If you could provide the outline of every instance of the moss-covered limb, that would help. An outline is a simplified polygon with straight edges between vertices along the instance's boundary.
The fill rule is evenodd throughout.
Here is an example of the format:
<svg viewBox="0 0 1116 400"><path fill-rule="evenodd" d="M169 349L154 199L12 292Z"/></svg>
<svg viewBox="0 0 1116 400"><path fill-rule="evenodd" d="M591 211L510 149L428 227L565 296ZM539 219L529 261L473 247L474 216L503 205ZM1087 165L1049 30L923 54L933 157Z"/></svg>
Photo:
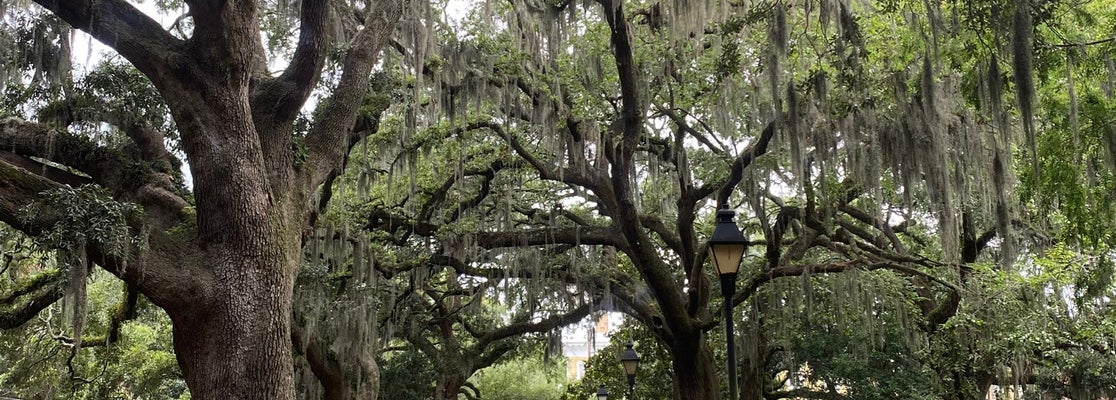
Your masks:
<svg viewBox="0 0 1116 400"><path fill-rule="evenodd" d="M48 190L60 187L57 183L12 165L5 161L0 161L0 205L0 221L5 223L31 236L37 235L54 222L59 216L55 213L50 213L48 209L31 216L22 215L24 207L39 201L39 194Z"/></svg>
<svg viewBox="0 0 1116 400"><path fill-rule="evenodd" d="M298 44L289 64L279 77L263 79L252 94L253 110L267 110L266 114L273 119L288 122L293 121L299 109L303 105L318 81L324 64L327 45L331 39L325 30L328 6L326 1L307 1L302 3L299 16L300 26Z"/></svg>
<svg viewBox="0 0 1116 400"><path fill-rule="evenodd" d="M121 327L124 322L134 319L140 294L138 290L132 285L127 285L126 290L125 300L115 308L112 314L109 325L109 329L105 336L105 340L106 344L111 344L119 341Z"/></svg>
<svg viewBox="0 0 1116 400"><path fill-rule="evenodd" d="M330 351L322 342L317 333L300 323L296 317L291 330L291 337L294 348L295 355L304 358L311 371L325 390L325 397L330 399L336 398L333 392L343 390L345 379L344 369L337 361L336 357L330 357Z"/></svg>
<svg viewBox="0 0 1116 400"><path fill-rule="evenodd" d="M805 274L824 274L839 273L851 270L871 271L878 270L889 270L902 275L924 278L937 284L949 291L961 293L962 289L956 285L911 266L889 261L877 261L871 262L859 260L854 260L846 262L811 265L788 265L762 271L747 278L742 289L733 298L733 304L739 304L751 297L765 284L775 279L784 277L801 276Z"/></svg>
<svg viewBox="0 0 1116 400"><path fill-rule="evenodd" d="M0 159L8 163L39 175L47 179L69 186L75 187L95 183L89 177L81 175L49 165L34 159L5 151L0 151Z"/></svg>
<svg viewBox="0 0 1116 400"><path fill-rule="evenodd" d="M708 187L704 186L697 190L699 200L714 190L718 191L717 198L718 206L728 204L728 200L732 192L736 189L737 185L742 179L744 169L750 166L752 162L767 152L769 144L774 137L777 130L775 122L770 122L765 128L758 139L741 152L739 156L734 159L730 169L730 174L726 181L718 181L712 182Z"/></svg>
<svg viewBox="0 0 1116 400"><path fill-rule="evenodd" d="M344 59L340 81L327 101L322 113L306 137L307 159L304 175L308 187L314 188L327 181L332 172L343 166L348 148L349 136L358 118L363 99L368 91L372 69L397 22L402 17L405 1L395 0L380 2L367 15L364 28L356 34Z"/></svg>
<svg viewBox="0 0 1116 400"><path fill-rule="evenodd" d="M295 352L295 356L304 358L312 373L324 389L323 398L327 400L358 399L370 398L379 382L377 369L374 358L369 354L341 355L330 348L328 341L323 339L317 330L306 325L304 317L296 311L291 328L291 337ZM351 364L341 360L351 359Z"/></svg>
<svg viewBox="0 0 1116 400"><path fill-rule="evenodd" d="M104 123L117 127L129 138L143 160L162 167L166 173L176 173L182 163L168 151L164 143L165 135L150 124L133 114L133 110L125 110L106 101L89 95L78 95L50 103L39 112L39 120L53 122L59 126L65 127L77 122L96 123Z"/></svg>
<svg viewBox="0 0 1116 400"><path fill-rule="evenodd" d="M167 172L169 161L161 160L154 162L147 161L137 152L128 152L102 147L87 138L54 129L46 125L12 118L0 121L0 146L20 156L41 158L71 167L88 175L95 181L110 190L116 199L139 203L151 217L151 225L162 230L179 223L184 216L182 210L189 205L178 193L182 187L172 176L178 171ZM56 182L68 184L79 178L66 176L57 171L43 174L46 178L59 178ZM27 168L26 163L16 164ZM162 142L154 138L147 138L153 141ZM157 135L149 131L146 135Z"/></svg>
<svg viewBox="0 0 1116 400"><path fill-rule="evenodd" d="M55 270L40 273L18 283L14 290L0 298L0 329L11 329L20 326L35 316L42 310L59 300L63 295L67 286L66 275Z"/></svg>
<svg viewBox="0 0 1116 400"><path fill-rule="evenodd" d="M678 234L667 225L660 216L649 213L641 213L639 218L642 225L656 234L670 249L678 254L683 254L683 241ZM688 267L691 265L685 265Z"/></svg>
<svg viewBox="0 0 1116 400"><path fill-rule="evenodd" d="M520 136L505 129L503 125L494 121L478 121L469 123L464 129L469 130L487 129L501 138L510 146L517 156L536 170L542 179L570 184L583 187L595 193L609 193L605 177L600 173L588 171L581 171L550 163L527 147Z"/></svg>
<svg viewBox="0 0 1116 400"><path fill-rule="evenodd" d="M115 254L96 242L87 243L91 260L105 269L137 287L156 303L181 302L189 304L207 283L209 275L201 271L198 263L190 263L197 249L192 243L169 235L157 229L150 229L141 240L147 240L147 249L132 248L125 254ZM24 211L27 205L41 203L42 193L63 187L58 183L0 160L0 221L30 236L40 235L56 224L62 216L61 210L51 207L38 207L36 213L30 215ZM145 222L131 219L128 224L134 229Z"/></svg>
<svg viewBox="0 0 1116 400"><path fill-rule="evenodd" d="M126 182L121 178L140 178L148 172L142 160L124 152L100 146L88 138L53 128L48 125L11 118L0 121L0 146L19 155L44 159L73 168L92 177L97 182L116 191L135 184L135 182ZM122 171L129 168L135 171Z"/></svg>
<svg viewBox="0 0 1116 400"><path fill-rule="evenodd" d="M476 246L487 249L507 247L565 244L576 245L608 245L618 247L624 244L615 228L602 226L571 226L565 227L531 229L473 233L470 238ZM433 237L438 234L440 226L429 222L419 221L397 214L386 208L376 208L367 212L364 217L367 221L363 228L373 231L380 231L403 235L403 239L396 239L400 245L412 234L424 237Z"/></svg>
<svg viewBox="0 0 1116 400"><path fill-rule="evenodd" d="M366 97L352 129L348 137L348 143L345 152L346 156L339 168L332 171L321 185L321 192L318 199L318 207L310 209L305 218L307 226L314 226L320 215L324 213L332 198L334 182L339 178L347 166L348 160L348 155L352 153L354 148L366 138L379 131L382 112L387 108L385 104L382 109L378 104L387 97L381 94L375 94ZM306 161L304 157L308 156L304 141L296 138L294 149L298 154L296 164Z"/></svg>
<svg viewBox="0 0 1116 400"><path fill-rule="evenodd" d="M489 344L509 338L530 333L541 333L551 331L557 328L575 323L586 317L593 309L594 303L586 303L568 312L556 315L537 321L529 321L513 323L493 330L480 335L477 341L473 346L473 351L481 355Z"/></svg>

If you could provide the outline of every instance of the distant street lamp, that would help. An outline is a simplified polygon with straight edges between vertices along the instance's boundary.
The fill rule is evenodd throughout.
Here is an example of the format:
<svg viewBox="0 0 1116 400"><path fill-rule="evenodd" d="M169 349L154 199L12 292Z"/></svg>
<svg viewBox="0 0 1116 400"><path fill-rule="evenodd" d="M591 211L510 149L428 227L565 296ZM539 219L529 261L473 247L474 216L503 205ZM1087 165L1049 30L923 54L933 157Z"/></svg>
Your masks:
<svg viewBox="0 0 1116 400"><path fill-rule="evenodd" d="M637 369L641 359L634 349L633 347L633 343L629 341L626 345L626 349L622 353L620 360L628 380L629 388L628 394L629 396L633 393Z"/></svg>
<svg viewBox="0 0 1116 400"><path fill-rule="evenodd" d="M600 385L596 393L597 399L600 400L607 400L608 398L608 391L606 387L602 384L603 385Z"/></svg>
<svg viewBox="0 0 1116 400"><path fill-rule="evenodd" d="M722 294L724 298L724 319L727 345L728 367L729 400L738 400L737 386L735 344L733 329L733 299L739 266L748 243L733 219L736 212L726 207L717 211L716 224L709 245L710 255L719 274Z"/></svg>

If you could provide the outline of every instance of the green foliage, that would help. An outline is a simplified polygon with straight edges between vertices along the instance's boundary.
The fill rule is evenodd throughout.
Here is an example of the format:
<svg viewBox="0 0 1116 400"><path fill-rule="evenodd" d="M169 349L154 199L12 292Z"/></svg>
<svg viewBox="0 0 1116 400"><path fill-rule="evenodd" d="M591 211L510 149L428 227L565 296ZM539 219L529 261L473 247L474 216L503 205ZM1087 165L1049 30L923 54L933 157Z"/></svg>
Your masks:
<svg viewBox="0 0 1116 400"><path fill-rule="evenodd" d="M435 388L434 378L437 372L432 361L422 353L412 347L408 346L403 349L385 354L379 361L381 368L379 398L405 400L424 400L432 398Z"/></svg>
<svg viewBox="0 0 1116 400"><path fill-rule="evenodd" d="M139 211L138 207L131 203L119 202L111 198L105 189L95 185L85 185L78 188L63 187L42 193L42 201L24 207L21 211L28 217L45 213L57 213L58 219L53 226L47 228L36 238L44 247L68 250L77 249L79 245L90 243L101 244L110 255L123 256L134 246L143 247L143 243L132 233L129 219L134 217Z"/></svg>
<svg viewBox="0 0 1116 400"><path fill-rule="evenodd" d="M585 376L578 382L569 383L563 398L569 400L596 399L595 395L600 385L604 385L610 394L610 399L621 398L628 392L628 382L618 358L626 348L626 342L631 341L641 360L637 373L634 391L628 398L635 399L672 399L673 388L670 355L657 341L646 327L628 320L610 335L610 345L598 350L597 354L591 357L585 364Z"/></svg>
<svg viewBox="0 0 1116 400"><path fill-rule="evenodd" d="M764 333L770 347L784 350L775 353L767 374L783 379L775 389L809 388L820 393L836 387L849 399L938 399L932 372L920 353L922 346L914 324L918 317L911 308L915 299L907 282L890 272L853 272L838 276L812 276L800 282L772 285L760 298L785 298L788 304L765 312Z"/></svg>
<svg viewBox="0 0 1116 400"><path fill-rule="evenodd" d="M558 400L565 390L566 382L564 363L553 358L547 363L540 357L536 355L512 359L482 370L469 380L477 387L482 399L489 400Z"/></svg>
<svg viewBox="0 0 1116 400"><path fill-rule="evenodd" d="M74 95L62 101L48 104L39 111L40 115L55 118L62 117L80 120L89 119L95 122L104 120L106 114L111 115L107 119L122 128L134 123L141 123L160 128L165 132L174 134L173 123L169 117L169 111L153 84L134 67L128 64L112 61L103 61L95 66L75 84ZM174 140L176 136L167 138Z"/></svg>
<svg viewBox="0 0 1116 400"><path fill-rule="evenodd" d="M84 341L103 341L96 345L88 344L72 356L72 346L66 341L65 322L60 305L51 306L41 317L13 330L0 331L0 396L53 399L58 398L89 400L146 398L151 399L190 399L172 349L170 321L163 312L144 300L139 302L136 318L122 324L118 342L105 346L103 342L115 309L123 300L121 283L102 272L94 273L88 292L90 311L85 330Z"/></svg>

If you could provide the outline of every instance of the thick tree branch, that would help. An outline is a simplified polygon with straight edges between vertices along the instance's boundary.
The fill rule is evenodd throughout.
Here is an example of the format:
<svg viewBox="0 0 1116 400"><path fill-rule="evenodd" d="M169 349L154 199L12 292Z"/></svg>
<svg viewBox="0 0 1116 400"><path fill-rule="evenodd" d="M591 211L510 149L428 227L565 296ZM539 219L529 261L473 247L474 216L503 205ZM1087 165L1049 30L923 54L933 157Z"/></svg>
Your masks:
<svg viewBox="0 0 1116 400"><path fill-rule="evenodd" d="M15 289L0 298L0 329L10 329L18 327L33 318L42 310L61 299L67 287L66 275L57 271L50 271L40 273L24 281L17 283Z"/></svg>
<svg viewBox="0 0 1116 400"><path fill-rule="evenodd" d="M893 227L864 211L847 204L841 204L838 208L844 213L865 224L875 227L880 230L890 243L891 246L897 253L904 254L908 253L906 247L898 238ZM883 247L881 242L878 246Z"/></svg>
<svg viewBox="0 0 1116 400"><path fill-rule="evenodd" d="M155 228L166 229L182 221L183 211L189 204L175 193L179 188L168 173L155 168L156 164L143 160L140 155L102 147L87 138L56 130L46 125L28 122L16 119L0 120L0 146L21 156L42 158L74 168L92 177L94 181L109 189L115 198L136 203L142 206L152 219ZM75 179L64 179L59 183L71 183ZM22 166L28 166L27 162L16 162ZM48 176L66 176L56 173Z"/></svg>
<svg viewBox="0 0 1116 400"><path fill-rule="evenodd" d="M469 124L466 129L478 129L487 128L502 138L509 144L519 157L532 166L539 174L540 178L579 186L595 191L602 190L603 186L597 177L585 174L581 171L561 167L540 159L527 149L516 135L508 131L500 124L490 121L477 121Z"/></svg>
<svg viewBox="0 0 1116 400"><path fill-rule="evenodd" d="M201 262L190 263L184 261L196 261L196 248L159 230L151 230L147 237L148 248L144 250L133 248L123 255L112 255L96 242L87 243L90 259L127 282L135 285L156 304L164 307L169 304L189 306L195 302L199 294L206 290L212 277L200 268ZM26 205L40 203L40 193L61 187L57 184L0 160L0 221L31 236L35 236L57 223L61 211L44 210L29 217L22 211ZM133 232L140 232L141 221L133 221Z"/></svg>
<svg viewBox="0 0 1116 400"><path fill-rule="evenodd" d="M610 40L613 46L613 51L620 83L621 96L623 100L621 116L623 140L625 144L622 152L629 152L633 149L642 132L643 112L642 102L639 89L639 80L641 76L636 65L632 47L628 21L624 12L623 0L598 0L604 9L605 18L611 30Z"/></svg>
<svg viewBox="0 0 1116 400"><path fill-rule="evenodd" d="M95 183L91 178L52 166L34 159L5 151L0 151L0 158L3 161L57 183L74 187Z"/></svg>
<svg viewBox="0 0 1116 400"><path fill-rule="evenodd" d="M684 254L683 243L675 231L671 230L664 222L655 215L643 214L640 219L642 225L653 232L673 251L677 254Z"/></svg>
<svg viewBox="0 0 1116 400"><path fill-rule="evenodd" d="M446 196L455 185L465 177L476 176L482 176L480 187L476 195L458 202L450 211L450 215L447 221L456 221L463 212L478 206L491 192L491 183L495 180L497 173L507 168L518 168L520 163L506 163L498 159L493 161L483 168L473 168L467 169L458 174L454 174L446 179L438 189L430 194L431 198L421 208L418 219L424 221L429 220L438 206L442 205Z"/></svg>
<svg viewBox="0 0 1116 400"><path fill-rule="evenodd" d="M768 282L777 278L795 276L800 276L806 273L837 273L855 269L870 271L882 269L891 270L905 275L925 277L952 291L960 293L961 289L953 284L915 268L891 262L873 262L869 263L858 261L849 261L840 263L833 263L818 265L790 265L766 270L747 278L742 289L733 297L733 304L739 304L746 300L752 295L757 292L760 287Z"/></svg>
<svg viewBox="0 0 1116 400"><path fill-rule="evenodd" d="M673 121L680 131L696 139L714 153L724 153L725 151L723 147L717 144L715 144L703 133L695 129L689 124L687 122L683 116L678 114L675 110L664 107L658 107L659 113L660 113L668 117Z"/></svg>
<svg viewBox="0 0 1116 400"><path fill-rule="evenodd" d="M639 80L642 76L635 62L627 18L621 0L598 0L604 9L605 18L611 30L610 40L620 82L621 108L618 126L610 133L621 138L618 148L612 148L608 134L603 135L608 148L604 149L607 158L611 163L611 186L595 191L601 199L607 214L613 218L613 223L623 235L627 245L619 248L626 253L651 290L661 309L666 325L676 334L685 335L693 332L696 327L680 284L672 273L670 267L662 260L650 238L640 222L634 198L636 194L633 188L633 155L642 138L645 100L641 96Z"/></svg>
<svg viewBox="0 0 1116 400"><path fill-rule="evenodd" d="M291 338L295 356L303 357L324 390L323 400L364 400L374 398L375 390L379 385L379 373L370 351L359 354L344 355L356 360L351 364L343 364L341 356L331 349L327 341L323 339L317 330L308 326L304 315L295 310L291 326Z"/></svg>
<svg viewBox="0 0 1116 400"><path fill-rule="evenodd" d="M324 390L324 398L330 400L340 400L345 398L346 386L344 370L336 360L330 358L328 349L316 332L308 331L302 324L298 322L297 317L291 327L291 338L296 354L304 357L311 371L321 384Z"/></svg>
<svg viewBox="0 0 1116 400"><path fill-rule="evenodd" d="M581 245L605 245L615 247L623 247L622 238L618 237L618 231L611 227L567 227L563 228L546 228L517 231L495 232L479 232L472 234L472 244L488 249L506 247L529 246L540 246L560 244Z"/></svg>
<svg viewBox="0 0 1116 400"><path fill-rule="evenodd" d="M756 158L766 153L768 147L776 132L776 126L775 122L769 122L757 140L746 148L738 157L734 159L730 169L730 174L726 182L713 182L711 188L718 188L717 203L719 207L728 203L729 196L743 178L743 170L749 166ZM702 188L699 193L703 191Z"/></svg>
<svg viewBox="0 0 1116 400"><path fill-rule="evenodd" d="M181 165L180 160L168 151L165 144L165 135L147 122L135 117L134 110L115 107L108 102L94 96L80 95L56 101L39 113L39 121L54 123L64 128L74 123L106 123L120 129L134 144L143 160L154 163L166 163L165 172L176 172Z"/></svg>
<svg viewBox="0 0 1116 400"><path fill-rule="evenodd" d="M402 14L406 0L388 0L376 3L375 9L365 21L365 26L356 36L351 43L345 57L340 82L328 100L321 117L315 122L306 139L307 155L307 174L305 178L309 188L314 188L325 182L330 175L341 168L345 160L349 136L356 122L359 109L363 103L364 96L368 93L371 71L384 45Z"/></svg>
<svg viewBox="0 0 1116 400"><path fill-rule="evenodd" d="M180 62L182 41L176 38L166 31L154 20L123 0L34 0L40 5L57 15L72 26L88 33L97 40L114 49L146 75L154 81L168 74L168 64Z"/></svg>
<svg viewBox="0 0 1116 400"><path fill-rule="evenodd" d="M261 83L255 92L253 100L253 109L257 112L264 110L272 110L271 114L281 121L292 121L295 117L317 83L324 64L328 36L325 29L328 0L302 0L301 5L299 39L296 49L286 70L279 76Z"/></svg>
<svg viewBox="0 0 1116 400"><path fill-rule="evenodd" d="M347 165L348 161L348 157L341 163L341 167L332 171L321 185L321 191L318 201L317 207L311 208L308 214L305 218L306 222L305 226L314 226L319 215L325 211L333 194L333 184ZM348 143L346 147L345 154L350 154L352 150L361 140L378 131L380 122L380 115L361 115L357 119L354 129L349 133Z"/></svg>
<svg viewBox="0 0 1116 400"><path fill-rule="evenodd" d="M507 325L482 335L472 347L475 349L483 349L493 342L529 333L538 333L550 331L556 328L574 323L589 315L592 309L593 303L586 303L568 312L561 314L552 316L536 322L524 322Z"/></svg>

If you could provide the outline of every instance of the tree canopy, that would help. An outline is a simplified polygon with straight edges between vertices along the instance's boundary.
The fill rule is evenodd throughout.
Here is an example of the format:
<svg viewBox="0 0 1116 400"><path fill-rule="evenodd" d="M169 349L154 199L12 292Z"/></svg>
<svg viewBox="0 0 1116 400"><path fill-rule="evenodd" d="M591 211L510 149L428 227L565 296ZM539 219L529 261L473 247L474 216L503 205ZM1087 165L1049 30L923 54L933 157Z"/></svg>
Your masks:
<svg viewBox="0 0 1116 400"><path fill-rule="evenodd" d="M483 398L484 368L528 362L527 352L552 354L560 328L601 310L620 310L630 319L623 332L656 357L642 396L682 399L721 399L725 362L738 364L741 398L979 399L994 389L1075 398L1113 396L1116 337L1111 321L1116 153L1115 11L1104 1L987 0L955 2L809 0L366 2L185 1L152 6L179 18L161 24L125 0L0 3L0 90L0 220L7 224L0 296L1 360L21 360L0 371L0 386L19 380L15 395L54 396L59 389L93 399L109 391L134 395L211 398ZM735 298L721 299L706 255L713 211L734 208L748 245ZM606 349L569 396L618 380ZM75 30L84 32L114 52L95 64L75 58ZM134 375L127 360L140 354L158 362ZM723 341L735 339L742 350L736 360L724 360ZM738 338L723 338L717 328L728 322L740 328ZM731 322L719 318L727 301L739 307Z"/></svg>

